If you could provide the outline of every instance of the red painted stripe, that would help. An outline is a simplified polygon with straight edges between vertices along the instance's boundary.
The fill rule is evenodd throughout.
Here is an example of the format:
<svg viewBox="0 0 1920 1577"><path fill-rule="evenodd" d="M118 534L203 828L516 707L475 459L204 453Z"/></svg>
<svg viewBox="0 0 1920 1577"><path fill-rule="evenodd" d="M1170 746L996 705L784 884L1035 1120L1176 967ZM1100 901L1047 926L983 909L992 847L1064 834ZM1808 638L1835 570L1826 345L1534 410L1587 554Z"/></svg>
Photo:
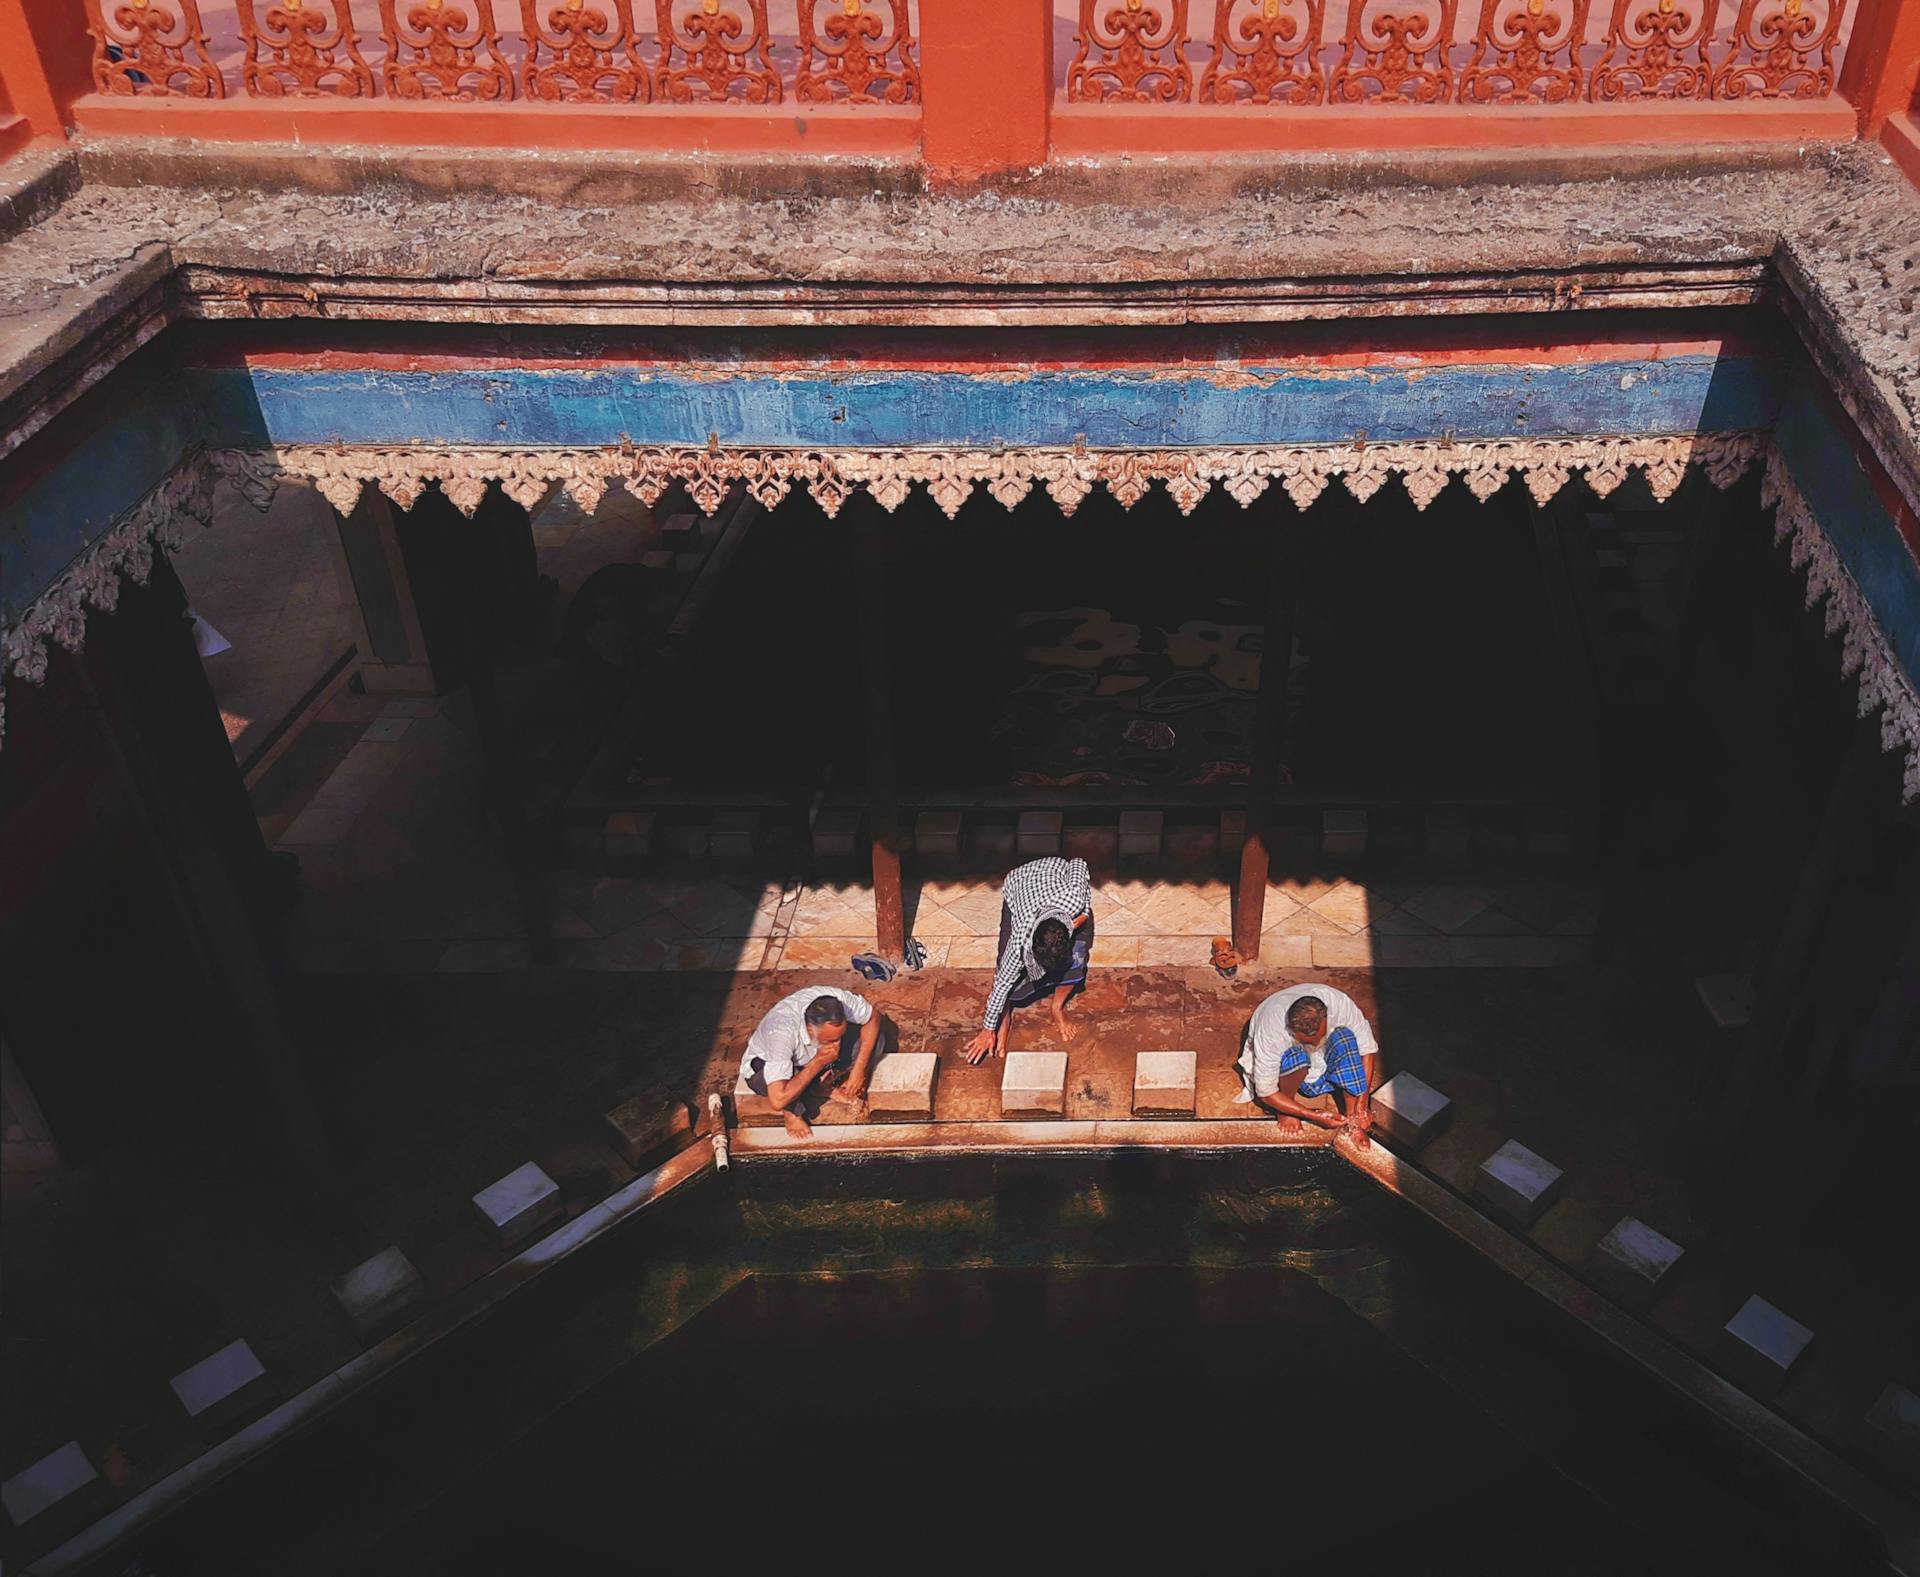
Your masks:
<svg viewBox="0 0 1920 1577"><path fill-rule="evenodd" d="M318 327L214 325L183 356L193 365L285 370L387 371L668 369L698 376L852 373L891 370L1001 376L1073 370L1178 370L1201 376L1239 377L1243 368L1344 371L1373 367L1411 369L1472 365L1553 365L1766 351L1772 338L1721 313L1689 314L1685 335L1645 314L1595 314L1571 319L1523 316L1439 321L1288 325L1223 332L1207 328L1066 331L909 329L686 333L489 331L363 325Z"/></svg>

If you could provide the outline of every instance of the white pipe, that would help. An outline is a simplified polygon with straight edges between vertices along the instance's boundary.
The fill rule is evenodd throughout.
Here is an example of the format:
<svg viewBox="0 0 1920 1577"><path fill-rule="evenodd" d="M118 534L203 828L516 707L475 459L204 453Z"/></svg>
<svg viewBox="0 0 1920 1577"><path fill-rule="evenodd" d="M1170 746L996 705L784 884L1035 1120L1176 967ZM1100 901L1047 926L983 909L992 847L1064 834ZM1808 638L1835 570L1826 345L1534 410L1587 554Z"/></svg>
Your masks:
<svg viewBox="0 0 1920 1577"><path fill-rule="evenodd" d="M709 1093L708 1112L714 1123L712 1142L716 1170L723 1171L728 1169L730 1162L729 1148L723 1099L718 1090Z"/></svg>

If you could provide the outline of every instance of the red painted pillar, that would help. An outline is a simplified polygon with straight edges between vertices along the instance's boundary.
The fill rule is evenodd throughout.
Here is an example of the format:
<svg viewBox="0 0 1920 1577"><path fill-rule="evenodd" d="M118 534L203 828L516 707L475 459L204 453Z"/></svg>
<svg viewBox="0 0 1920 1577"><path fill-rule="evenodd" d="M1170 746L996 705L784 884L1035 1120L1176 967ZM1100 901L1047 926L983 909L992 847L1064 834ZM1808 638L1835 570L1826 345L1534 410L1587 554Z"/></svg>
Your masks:
<svg viewBox="0 0 1920 1577"><path fill-rule="evenodd" d="M1860 135L1865 139L1876 139L1888 118L1914 110L1920 90L1920 0L1861 0L1839 84L1841 93L1858 114Z"/></svg>
<svg viewBox="0 0 1920 1577"><path fill-rule="evenodd" d="M920 15L923 160L935 182L969 182L1003 171L1029 168L1045 163L1049 153L1050 117L1054 89L1052 53L1053 7L1050 0L922 0Z"/></svg>
<svg viewBox="0 0 1920 1577"><path fill-rule="evenodd" d="M79 0L0 0L0 98L11 102L12 112L24 118L34 135L64 135L73 99L91 91L91 45Z"/></svg>

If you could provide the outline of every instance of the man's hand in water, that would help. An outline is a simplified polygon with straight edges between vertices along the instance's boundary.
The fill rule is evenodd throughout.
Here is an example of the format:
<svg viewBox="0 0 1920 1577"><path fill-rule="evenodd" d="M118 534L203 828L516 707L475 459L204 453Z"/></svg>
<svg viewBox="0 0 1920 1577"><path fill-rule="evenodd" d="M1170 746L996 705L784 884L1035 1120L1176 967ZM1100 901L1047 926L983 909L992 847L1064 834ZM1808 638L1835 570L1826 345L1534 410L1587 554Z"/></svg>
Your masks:
<svg viewBox="0 0 1920 1577"><path fill-rule="evenodd" d="M965 1050L966 1059L969 1064L977 1064L991 1052L995 1050L998 1037L995 1029L984 1028L967 1043Z"/></svg>

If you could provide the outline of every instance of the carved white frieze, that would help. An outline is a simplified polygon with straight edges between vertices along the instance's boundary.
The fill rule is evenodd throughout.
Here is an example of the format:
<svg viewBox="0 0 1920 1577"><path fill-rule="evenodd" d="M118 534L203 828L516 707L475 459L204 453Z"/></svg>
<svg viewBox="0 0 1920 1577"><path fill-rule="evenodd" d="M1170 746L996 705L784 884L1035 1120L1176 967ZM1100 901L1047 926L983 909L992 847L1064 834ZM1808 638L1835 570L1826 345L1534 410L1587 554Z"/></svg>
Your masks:
<svg viewBox="0 0 1920 1577"><path fill-rule="evenodd" d="M209 524L214 484L223 479L263 510L282 481L312 485L343 515L354 509L368 485L408 509L432 486L470 516L492 484L530 510L556 485L582 510L592 511L616 483L651 505L676 483L707 513L715 512L737 482L769 510L800 486L832 517L860 487L890 513L920 486L951 519L980 486L1003 507L1014 508L1038 486L1069 516L1100 485L1129 508L1159 484L1183 512L1191 512L1216 484L1245 508L1276 484L1303 510L1337 480L1364 503L1395 476L1423 511L1455 477L1484 502L1516 475L1542 506L1577 473L1603 498L1640 470L1656 499L1670 497L1692 465L1723 490L1765 457L1765 502L1777 506L1776 531L1808 578L1808 603L1825 599L1828 628L1842 634L1846 673L1859 676L1861 714L1880 708L1886 748L1906 752L1905 797L1920 798L1920 700L1852 579L1763 433L1525 438L1214 449L794 450L707 447L499 448L337 446L196 452L109 529L7 633L0 659L0 729L4 728L4 675L38 683L45 676L49 643L78 651L89 610L111 610L122 573L144 583L154 543L177 547L188 526Z"/></svg>

